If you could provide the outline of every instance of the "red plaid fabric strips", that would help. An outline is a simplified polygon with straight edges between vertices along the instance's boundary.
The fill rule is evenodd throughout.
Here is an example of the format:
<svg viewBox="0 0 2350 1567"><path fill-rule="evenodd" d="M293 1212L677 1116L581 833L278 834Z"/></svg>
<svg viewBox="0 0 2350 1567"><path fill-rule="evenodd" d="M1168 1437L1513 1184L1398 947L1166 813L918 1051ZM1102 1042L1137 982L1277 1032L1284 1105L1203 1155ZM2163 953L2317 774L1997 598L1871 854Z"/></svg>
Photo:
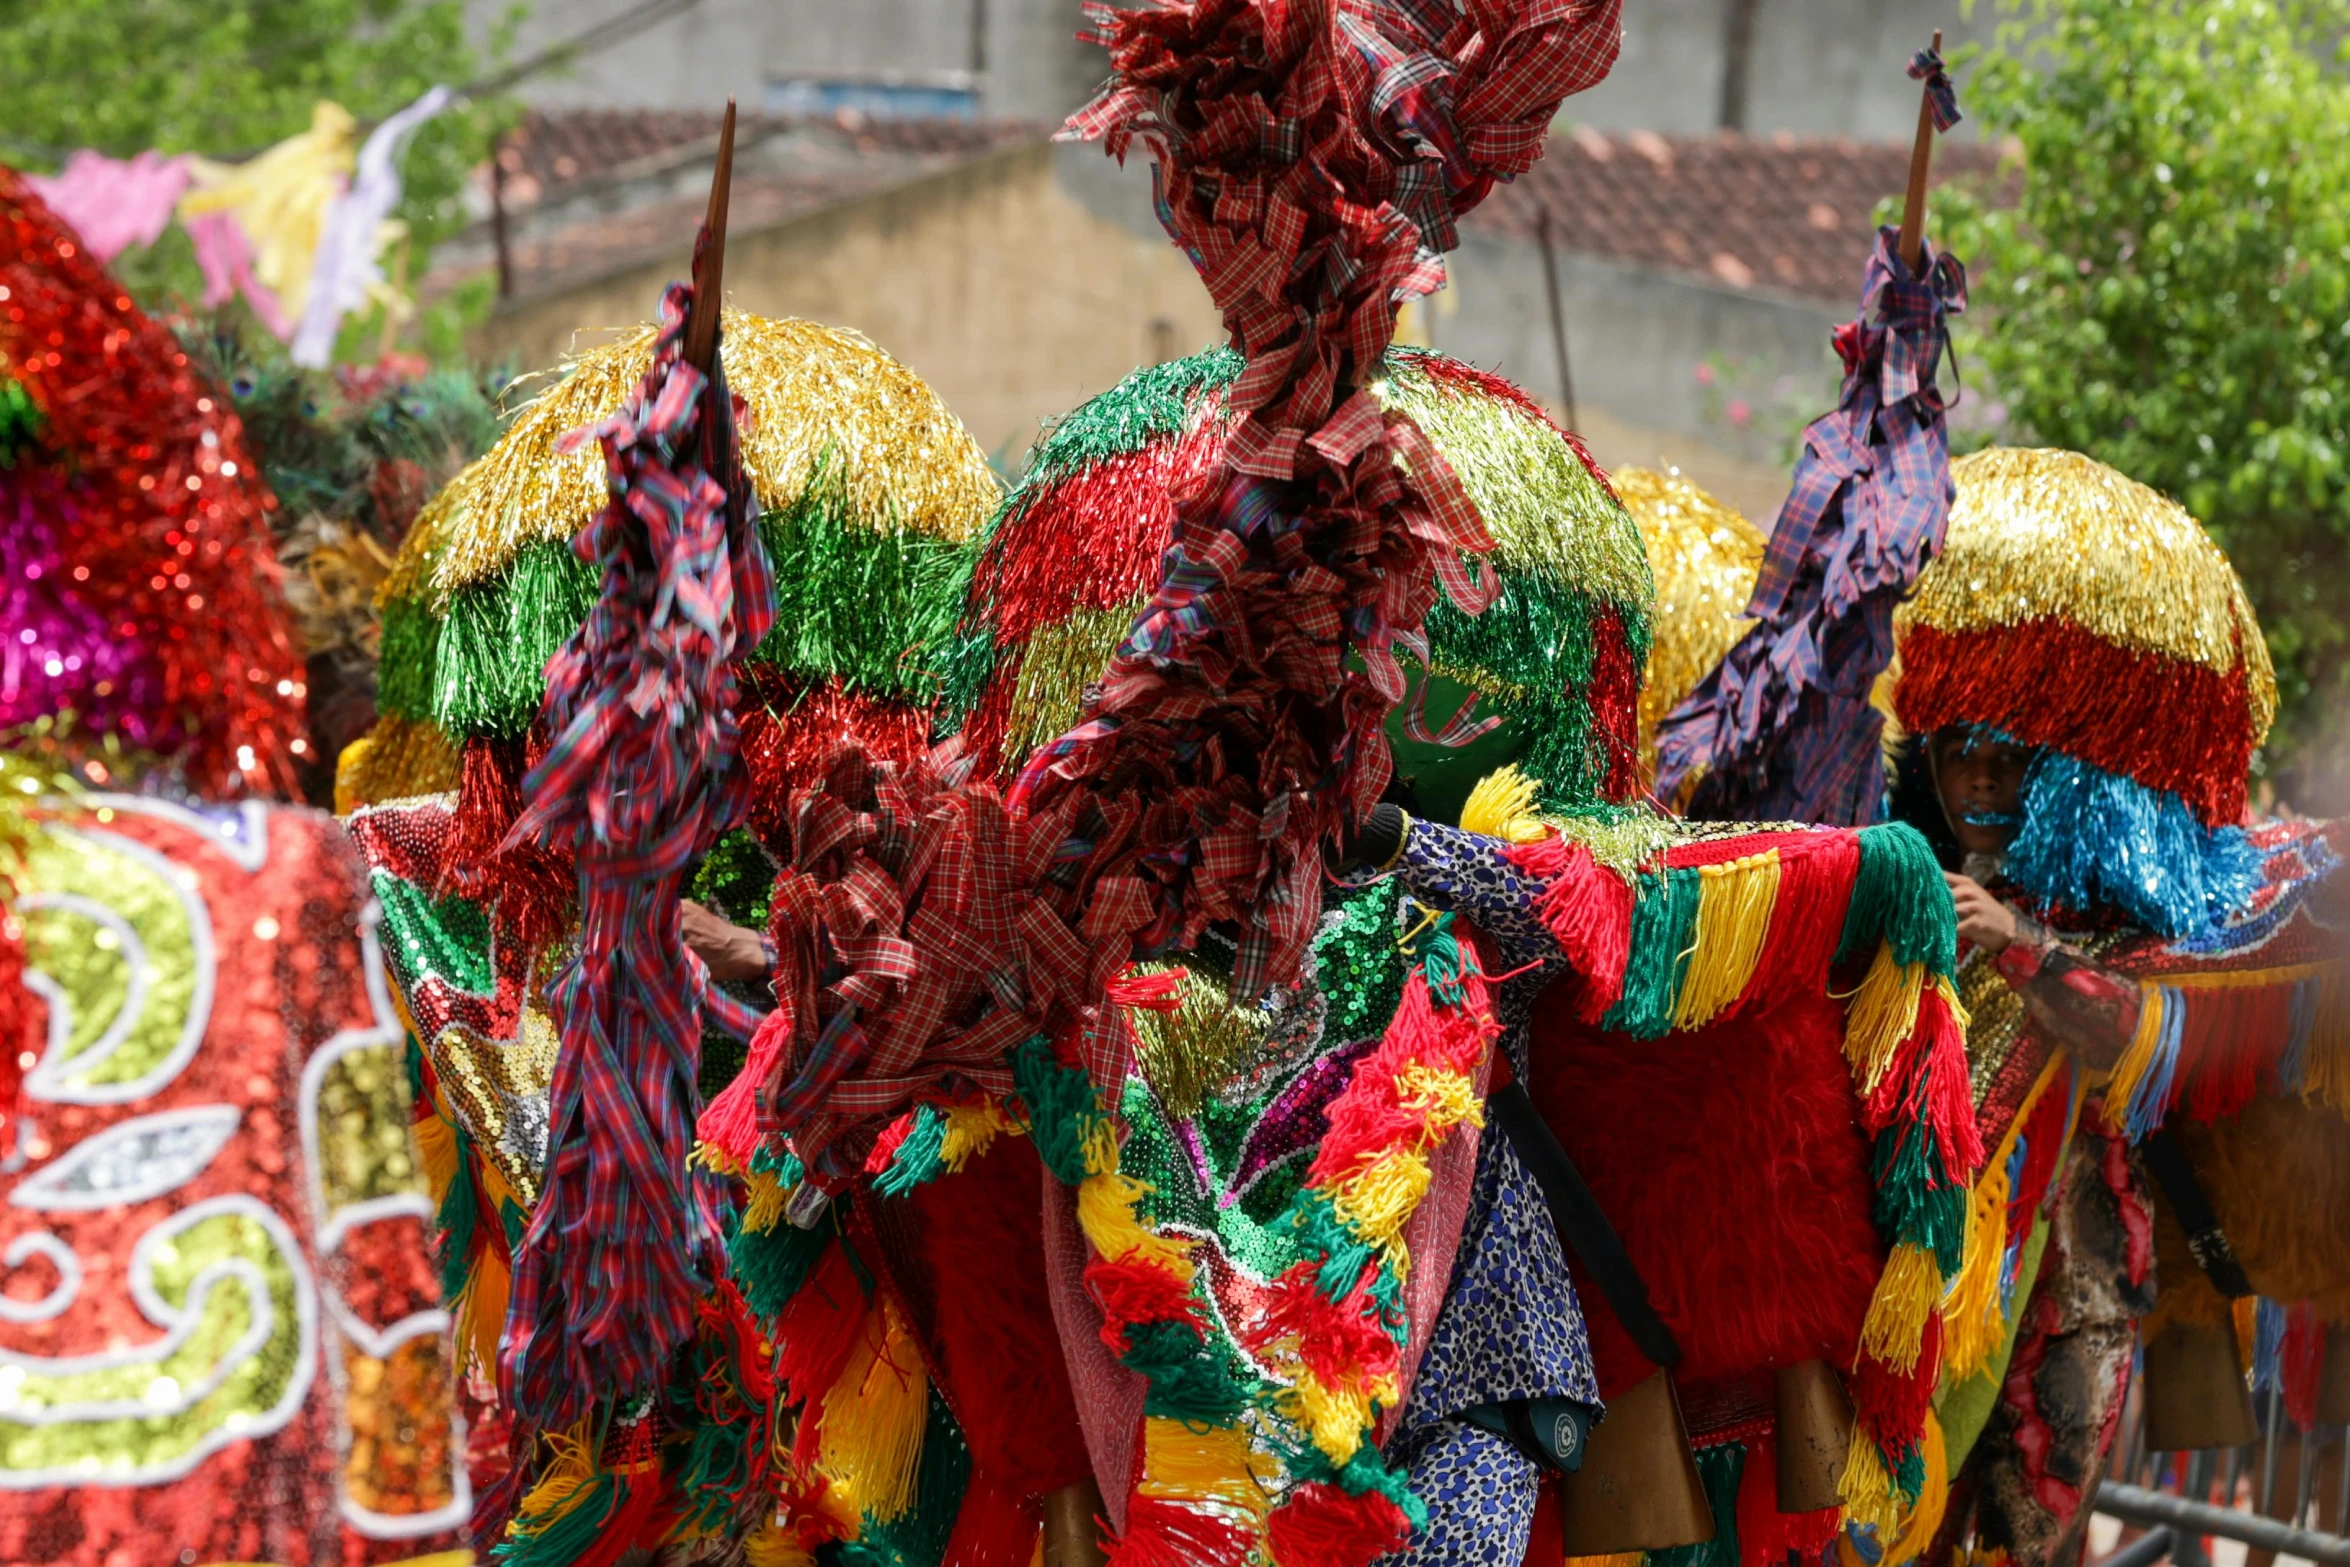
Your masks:
<svg viewBox="0 0 2350 1567"><path fill-rule="evenodd" d="M602 593L587 622L550 662L543 721L553 739L524 784L525 807L507 842L560 845L577 867L582 922L579 954L553 991L562 1040L551 1092L551 1151L545 1186L517 1259L500 1380L520 1417L544 1429L572 1424L600 1398L654 1386L692 1325L720 1256L716 1219L690 1171L701 1003L708 978L680 937L679 888L687 864L743 812L746 778L735 762L735 661L766 633L772 611L767 562L735 460L732 401L678 354L689 289L677 284L666 293L654 366L617 416L567 439L602 443L612 498L574 541L577 554L602 568Z"/></svg>

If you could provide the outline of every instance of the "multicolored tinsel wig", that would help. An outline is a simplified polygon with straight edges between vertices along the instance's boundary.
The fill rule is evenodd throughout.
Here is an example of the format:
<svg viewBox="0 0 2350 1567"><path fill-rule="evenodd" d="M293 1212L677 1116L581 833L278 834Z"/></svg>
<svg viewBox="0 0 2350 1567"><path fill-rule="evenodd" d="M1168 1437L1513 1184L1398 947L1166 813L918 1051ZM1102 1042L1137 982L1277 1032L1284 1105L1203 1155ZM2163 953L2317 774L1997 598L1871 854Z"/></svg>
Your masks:
<svg viewBox="0 0 2350 1567"><path fill-rule="evenodd" d="M2177 1141L2254 1286L2338 1326L2350 1310L2350 1274L2328 1241L2350 1211L2350 909L2344 906L2342 825L2247 821L2246 776L2276 703L2266 646L2234 570L2193 518L2167 499L2078 453L1993 448L1952 464L1957 496L1944 546L1897 617L1898 657L1878 692L1909 737L1893 730L1890 809L1925 832L1951 870L1961 861L1926 759L1926 736L1955 724L2038 748L2020 794L2021 825L1999 871L2001 894L2030 907L2068 945L2114 979L2135 1034L2107 1081L2084 1070L1983 951L1970 953L1960 973L1978 1121L1991 1154L1972 1198L1966 1262L1952 1290L1937 1431L1946 1476L1966 1462L2002 1398L2050 1233L2049 1198L2076 1138L2102 1137L2115 1152L2165 1127ZM2148 1330L2176 1321L2223 1325L2231 1313L2160 1202L2152 1249L2160 1291ZM1964 1525L1942 1517L1939 1480L1896 1533L1847 1545L1848 1561L1898 1565Z"/></svg>
<svg viewBox="0 0 2350 1567"><path fill-rule="evenodd" d="M14 172L0 167L0 430L0 731L69 714L74 734L155 755L204 796L295 794L295 767L304 752L304 673L272 550L269 515L274 504L228 400L203 380L173 335L145 314Z"/></svg>
<svg viewBox="0 0 2350 1567"><path fill-rule="evenodd" d="M1423 678L1394 734L1402 773L1442 763L1466 777L1432 812L1449 821L1475 775L1513 759L1544 784L1554 805L1626 801L1637 791L1632 734L1638 669L1649 654L1651 583L1631 519L1578 441L1511 382L1438 354L1397 348L1368 387L1382 408L1410 417L1456 474L1494 541L1495 600L1473 618L1444 603L1430 611L1424 671L1439 678L1438 692ZM1015 768L1031 749L1077 723L1085 689L1104 669L1158 581L1162 557L1176 534L1176 489L1222 464L1232 422L1231 387L1244 362L1232 349L1217 349L1139 371L1057 422L1034 449L1026 478L1005 504L982 549L949 688L951 705L966 714L962 737L983 768ZM1468 766L1437 744L1473 736L1478 718L1500 726L1499 743L1470 741Z"/></svg>
<svg viewBox="0 0 2350 1567"><path fill-rule="evenodd" d="M1654 778L1656 731L1663 718L1714 668L1752 623L1745 614L1764 556L1765 538L1745 517L1672 469L1663 472L1628 466L1611 475L1615 490L1637 524L1656 585L1654 627L1639 700L1639 744L1645 776Z"/></svg>
<svg viewBox="0 0 2350 1567"><path fill-rule="evenodd" d="M852 733L891 757L908 757L930 737L925 711L942 689L939 655L961 603L972 543L1000 493L980 448L920 379L856 334L800 321L727 312L723 351L727 382L749 409L741 441L771 557L779 562L775 630L751 657L743 746L759 800L778 808L791 787L815 777L832 745ZM365 744L344 758L344 807L454 789L462 776L510 791L541 703L545 662L587 616L598 586L592 571L568 553L569 530L601 494L593 453L556 451L560 436L608 416L651 359L651 328L574 359L561 380L521 412L504 438L425 506L382 589L381 720Z"/></svg>
<svg viewBox="0 0 2350 1567"><path fill-rule="evenodd" d="M558 532L556 504L603 492L594 455L556 449L567 427L608 417L652 360L652 329L584 358L421 514L385 588L384 720L344 762L345 803L383 905L395 987L415 1044L418 1137L440 1209L443 1273L466 1362L483 1374L495 1369L516 1258L541 1194L560 1032L545 987L569 956L576 915L566 856L509 848L489 863L519 808L547 657L589 617L597 582ZM853 333L728 313L720 352L729 387L746 405L740 447L778 579L773 598L791 611L744 665L738 763L748 776L750 819L703 858L691 890L742 924L762 925L782 827L789 792L848 738L890 757L919 755L930 739L925 649L945 637L961 600L972 542L998 492L981 452L923 384ZM480 1423L484 1544L520 1511L506 1554L533 1565L569 1562L598 1542L653 1546L681 1531L727 1530L764 1493L767 1397L733 1378L764 1386L763 1354L721 1354L716 1346L751 1320L725 1284L703 1299L688 1355L709 1370L704 1392L678 1386L615 1419L603 1445L567 1437L562 1461L503 1446L512 1411L492 1406ZM705 1030L699 1098L717 1099L743 1063L741 1042ZM743 1034L758 1015L712 986L706 1006ZM673 1438L635 1454L652 1419ZM748 1084L727 1105L747 1112Z"/></svg>
<svg viewBox="0 0 2350 1567"><path fill-rule="evenodd" d="M2045 906L2082 913L2109 907L2163 937L2185 937L2238 908L2261 886L2260 860L2241 834L2251 760L2273 718L2277 695L2268 651L2242 585L2217 545L2179 505L2083 455L2062 451L1989 449L1952 464L1957 493L1942 554L1918 576L1915 595L1897 615L1898 661L1890 701L1901 726L1919 737L1950 725L1973 724L2041 750L2024 787L2022 831L2008 852L2005 876Z"/></svg>

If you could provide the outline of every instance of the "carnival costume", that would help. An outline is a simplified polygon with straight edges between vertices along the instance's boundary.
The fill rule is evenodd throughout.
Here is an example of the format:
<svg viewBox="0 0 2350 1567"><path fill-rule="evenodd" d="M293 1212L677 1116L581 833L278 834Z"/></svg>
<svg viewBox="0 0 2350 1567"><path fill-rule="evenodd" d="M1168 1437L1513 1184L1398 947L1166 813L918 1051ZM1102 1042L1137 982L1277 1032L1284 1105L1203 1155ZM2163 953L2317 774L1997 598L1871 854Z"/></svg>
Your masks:
<svg viewBox="0 0 2350 1567"><path fill-rule="evenodd" d="M0 1559L34 1564L266 1560L287 1565L390 1563L453 1544L469 1507L443 1330L427 1256L427 1205L406 1137L408 1096L361 870L331 818L266 801L290 793L304 745L303 661L271 555L271 494L230 400L10 172L0 174L0 622L0 1083L0 1273Z"/></svg>
<svg viewBox="0 0 2350 1567"><path fill-rule="evenodd" d="M1848 726L1810 721L1740 733L1731 722L1739 676L1797 631L1824 645L1841 632L1800 582L1864 541L1830 526L1783 554L1778 534L1753 607L1763 620L1664 730L1701 736L1698 784L1809 777L1842 792L1877 774L1876 722L1896 719L1887 807L1932 840L1946 871L1974 874L2018 911L2019 935L2003 953L1969 952L1961 975L1976 1118L1990 1157L1972 1198L1965 1265L1946 1308L1945 1366L1927 1436L1920 1503L1891 1531L1858 1527L1839 1546L1853 1564L1940 1556L1964 1540L1988 1557L2041 1564L2075 1548L2129 1381L2139 1321L2154 1305L2158 1248L2167 1304L2152 1321L2226 1322L2174 1219L2157 1219L2135 1145L2169 1121L2185 1163L2226 1181L2225 1228L2257 1237L2264 1284L2303 1309L2299 1337L2311 1347L2338 1310L2340 1280L2313 1237L2344 1212L2340 981L2339 827L2268 823L2244 829L2244 777L2275 700L2264 644L2233 571L2191 517L2143 487L2074 453L1992 450L1958 461L1947 531L1907 558L1845 568L1875 583L1890 667L1850 657L1807 721L1876 681L1876 710ZM2010 849L1991 865L1965 861L1929 769L1930 736L1948 729L2035 748ZM2219 1150L2265 1131L2280 1151L2267 1160ZM2317 1355L2303 1354L2296 1402L2313 1406Z"/></svg>
<svg viewBox="0 0 2350 1567"><path fill-rule="evenodd" d="M343 761L352 832L370 861L392 935L393 977L420 1056L419 1137L442 1209L444 1277L466 1359L483 1377L496 1374L515 1257L545 1185L560 1029L543 985L578 948L579 908L569 864L501 841L520 804L517 785L550 736L537 728L547 657L580 631L597 601L596 570L570 551L565 531L599 476L594 451L565 446L564 432L615 415L664 342L674 355L683 309L673 299L664 337L651 328L578 358L489 453L428 504L384 588L383 720ZM726 384L747 406L741 442L747 508L777 569L773 599L790 614L744 658L737 757L751 784L748 817L698 856L692 891L740 923L763 925L784 801L851 737L883 756L919 755L930 739L931 648L954 624L975 536L997 494L982 453L920 381L854 333L727 312L722 355ZM514 1412L509 1396L489 1396L480 1412L497 1439L482 1455L480 1535L509 1561L600 1561L628 1548L730 1551L755 1530L768 1490L770 1355L752 1317L772 1317L774 1284L758 1267L774 1178L718 1155L690 1187L718 1207L746 1262L709 1280L691 1352L640 1400L579 1435L524 1423L513 1471L502 1449ZM743 1062L743 1042L773 999L762 986L711 982L705 992L696 1103L717 1099ZM747 1084L715 1114L748 1111Z"/></svg>

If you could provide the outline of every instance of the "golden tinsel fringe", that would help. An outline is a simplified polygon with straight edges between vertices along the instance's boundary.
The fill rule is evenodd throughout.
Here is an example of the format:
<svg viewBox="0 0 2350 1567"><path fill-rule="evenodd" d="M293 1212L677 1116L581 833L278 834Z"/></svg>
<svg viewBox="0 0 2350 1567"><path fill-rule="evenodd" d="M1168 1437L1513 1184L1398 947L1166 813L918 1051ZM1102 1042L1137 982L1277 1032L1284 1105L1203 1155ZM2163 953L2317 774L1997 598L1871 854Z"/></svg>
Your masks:
<svg viewBox="0 0 2350 1567"><path fill-rule="evenodd" d="M1265 1025L1257 1010L1234 1005L1224 984L1196 971L1187 971L1180 987L1181 1004L1172 1014L1138 1007L1128 1013L1138 1038L1138 1066L1170 1116L1180 1120L1194 1115L1216 1090L1255 1063L1264 1048ZM1141 964L1143 974L1164 971L1170 964Z"/></svg>
<svg viewBox="0 0 2350 1567"><path fill-rule="evenodd" d="M1491 396L1469 395L1412 366L1408 360L1390 361L1389 373L1372 388L1383 407L1408 415L1447 458L1495 541L1494 562L1508 570L1543 575L1591 596L1648 614L1656 592L1633 521L1556 431Z"/></svg>
<svg viewBox="0 0 2350 1567"><path fill-rule="evenodd" d="M456 791L462 768L462 755L434 723L385 712L368 733L345 748L338 760L335 789L336 814L348 815L350 811L391 800Z"/></svg>
<svg viewBox="0 0 2350 1567"><path fill-rule="evenodd" d="M853 516L876 531L899 526L958 543L975 534L999 502L999 487L977 442L921 379L860 335L796 319L769 319L729 309L721 354L727 383L751 411L741 435L745 459L762 506L772 511L797 499L827 449L844 459ZM560 436L616 412L649 365L656 332L649 327L575 358L564 377L521 412L504 438L451 487L459 493L431 579L436 607L467 586L497 574L530 542L568 539L607 496L602 454L592 445L565 457L554 450Z"/></svg>
<svg viewBox="0 0 2350 1567"><path fill-rule="evenodd" d="M1744 614L1760 569L1766 538L1746 518L1673 470L1663 472L1631 466L1612 473L1615 488L1639 528L1656 584L1657 599L1650 651L1638 708L1639 742L1643 755L1652 761L1657 724L1719 663L1752 623Z"/></svg>
<svg viewBox="0 0 2350 1567"><path fill-rule="evenodd" d="M1991 448L1952 462L1956 493L1943 550L1922 575L1915 597L1900 610L1896 627L1921 624L1952 633L2006 628L2041 619L2070 622L2120 646L2201 665L2223 675L2245 669L2256 737L2265 735L2277 705L2273 668L2245 591L2223 552L2189 513L2161 494L2081 454L2060 450Z"/></svg>

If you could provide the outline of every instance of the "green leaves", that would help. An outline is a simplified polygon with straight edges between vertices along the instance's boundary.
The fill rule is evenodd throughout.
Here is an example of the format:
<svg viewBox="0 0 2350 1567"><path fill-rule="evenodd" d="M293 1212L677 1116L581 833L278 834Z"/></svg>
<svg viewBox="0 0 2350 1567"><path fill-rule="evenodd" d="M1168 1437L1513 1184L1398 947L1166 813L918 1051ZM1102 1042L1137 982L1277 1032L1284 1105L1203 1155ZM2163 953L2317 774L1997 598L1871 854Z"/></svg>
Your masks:
<svg viewBox="0 0 2350 1567"><path fill-rule="evenodd" d="M10 62L10 85L0 161L51 170L72 150L87 147L121 158L149 149L238 161L308 127L319 99L336 101L364 123L384 118L437 84L461 86L474 79L484 63L467 35L460 0L0 0L0 58ZM485 154L493 131L513 117L510 105L470 101L458 104L421 130L402 163L405 218L416 244L409 275L420 276L430 247L466 222L460 198L468 172ZM192 290L194 270L184 239L168 234L153 267L137 256L123 258L125 283L147 299ZM487 53L497 56L513 28L511 16L492 27Z"/></svg>
<svg viewBox="0 0 2350 1567"><path fill-rule="evenodd" d="M1971 267L1979 306L1958 325L2008 419L2004 439L2079 449L2183 501L2228 549L2258 608L2277 668L2283 707L2271 754L2309 749L2350 704L2343 652L2350 632L2350 212L2350 84L2326 67L2350 18L2345 0L2008 0L1994 47L1972 58L1963 100L1993 138L2011 138L2016 153L1991 187L1938 192L1938 226Z"/></svg>

